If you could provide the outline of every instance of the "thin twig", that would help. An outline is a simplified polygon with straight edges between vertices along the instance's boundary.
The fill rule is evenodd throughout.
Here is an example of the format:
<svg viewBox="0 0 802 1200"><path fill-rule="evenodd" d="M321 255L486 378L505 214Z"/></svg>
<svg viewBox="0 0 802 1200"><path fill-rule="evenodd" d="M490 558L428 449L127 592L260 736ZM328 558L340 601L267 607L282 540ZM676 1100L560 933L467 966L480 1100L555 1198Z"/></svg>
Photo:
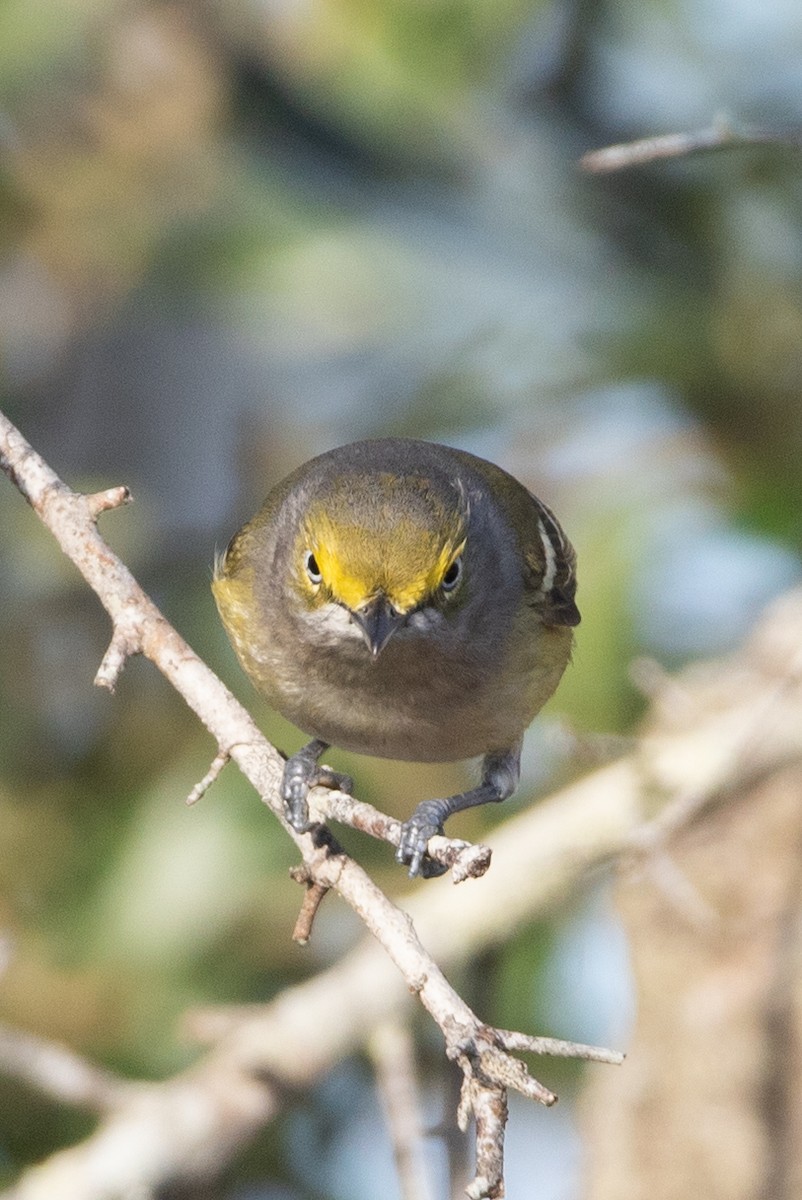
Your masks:
<svg viewBox="0 0 802 1200"><path fill-rule="evenodd" d="M321 904L328 893L329 889L312 878L306 864L298 867L291 869L290 874L293 879L305 887L304 896L299 914L292 933L292 940L301 945L306 945L310 941L314 921Z"/></svg>
<svg viewBox="0 0 802 1200"><path fill-rule="evenodd" d="M684 157L702 152L759 145L775 145L798 149L802 148L802 134L798 131L776 131L747 126L737 126L720 117L708 128L690 132L665 134L609 146L585 153L579 160L580 168L588 173L605 174L662 160Z"/></svg>
<svg viewBox="0 0 802 1200"><path fill-rule="evenodd" d="M568 1058L607 1063L620 1066L626 1058L623 1054L606 1048L546 1037L536 1037L513 1031L498 1029L494 1031L501 1045L508 1051L527 1052L539 1055Z"/></svg>
<svg viewBox="0 0 802 1200"><path fill-rule="evenodd" d="M230 750L221 750L214 758L209 769L202 779L192 788L185 801L186 805L191 807L199 801L219 776L231 759Z"/></svg>
<svg viewBox="0 0 802 1200"><path fill-rule="evenodd" d="M129 657L139 652L140 648L139 642L135 632L120 625L115 625L112 638L94 678L94 684L114 693L121 674Z"/></svg>

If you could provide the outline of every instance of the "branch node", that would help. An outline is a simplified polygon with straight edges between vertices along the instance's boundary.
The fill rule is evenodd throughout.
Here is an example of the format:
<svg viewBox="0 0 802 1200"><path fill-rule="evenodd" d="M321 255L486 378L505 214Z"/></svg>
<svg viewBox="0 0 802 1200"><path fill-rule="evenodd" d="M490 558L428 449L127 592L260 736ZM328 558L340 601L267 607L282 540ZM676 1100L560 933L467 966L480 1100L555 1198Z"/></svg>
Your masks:
<svg viewBox="0 0 802 1200"><path fill-rule="evenodd" d="M94 680L95 686L103 687L114 693L120 675L128 658L139 651L139 647L129 634L116 625L109 645L104 655Z"/></svg>
<svg viewBox="0 0 802 1200"><path fill-rule="evenodd" d="M91 519L95 522L102 513L132 502L132 496L128 488L124 486L119 486L84 496Z"/></svg>
<svg viewBox="0 0 802 1200"><path fill-rule="evenodd" d="M495 1085L507 1089L511 1088L528 1098L536 1101L548 1107L557 1102L558 1097L530 1074L524 1063L504 1051L491 1047L481 1052L479 1063L482 1076Z"/></svg>
<svg viewBox="0 0 802 1200"><path fill-rule="evenodd" d="M210 786L214 783L230 760L231 756L229 750L221 749L213 760L208 771L204 776L192 789L188 795L185 802L188 807L195 804L203 797Z"/></svg>
<svg viewBox="0 0 802 1200"><path fill-rule="evenodd" d="M429 978L427 970L423 970L417 975L408 979L408 989L411 995L419 995L424 990Z"/></svg>

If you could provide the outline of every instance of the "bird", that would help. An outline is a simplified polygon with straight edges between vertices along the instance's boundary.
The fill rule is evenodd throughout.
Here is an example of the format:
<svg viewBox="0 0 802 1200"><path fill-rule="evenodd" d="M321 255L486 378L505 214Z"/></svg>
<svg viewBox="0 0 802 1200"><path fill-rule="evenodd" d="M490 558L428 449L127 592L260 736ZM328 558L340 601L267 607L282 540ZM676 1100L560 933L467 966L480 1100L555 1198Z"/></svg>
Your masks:
<svg viewBox="0 0 802 1200"><path fill-rule="evenodd" d="M258 513L238 531L215 562L212 589L221 618L242 667L267 702L312 739L286 761L281 788L287 819L298 833L310 829L307 794L316 785L350 789L352 780L319 763L330 745L365 755L418 762L450 762L482 756L479 784L460 794L421 801L403 824L396 856L413 877L438 875L446 869L427 854L427 843L456 811L508 798L519 785L522 735L559 683L570 658L577 623L575 552L550 508L501 467L460 449L400 436L353 442L313 457L273 488Z"/></svg>

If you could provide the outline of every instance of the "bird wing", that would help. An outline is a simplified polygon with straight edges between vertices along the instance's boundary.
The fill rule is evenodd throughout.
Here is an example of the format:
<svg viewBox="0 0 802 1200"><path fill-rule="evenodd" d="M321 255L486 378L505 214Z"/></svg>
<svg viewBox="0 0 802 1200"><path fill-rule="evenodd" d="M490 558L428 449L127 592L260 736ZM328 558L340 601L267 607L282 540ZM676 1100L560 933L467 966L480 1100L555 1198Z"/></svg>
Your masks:
<svg viewBox="0 0 802 1200"><path fill-rule="evenodd" d="M532 602L539 608L545 625L576 626L581 618L575 601L576 587L576 555L574 549L551 510L540 500L529 492L534 509L534 522L530 527L524 553Z"/></svg>

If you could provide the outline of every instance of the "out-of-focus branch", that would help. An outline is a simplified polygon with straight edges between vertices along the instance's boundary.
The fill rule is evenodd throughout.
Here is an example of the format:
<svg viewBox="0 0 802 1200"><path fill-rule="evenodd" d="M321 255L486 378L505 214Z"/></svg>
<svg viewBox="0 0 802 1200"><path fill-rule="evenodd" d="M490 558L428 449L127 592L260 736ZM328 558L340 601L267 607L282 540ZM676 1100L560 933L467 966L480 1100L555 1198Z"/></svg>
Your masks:
<svg viewBox="0 0 802 1200"><path fill-rule="evenodd" d="M721 116L709 127L694 131L653 136L626 143L616 144L585 153L579 160L581 169L592 174L605 174L662 160L684 157L706 151L762 145L776 145L798 149L802 148L802 134L798 131L776 131L732 123Z"/></svg>
<svg viewBox="0 0 802 1200"><path fill-rule="evenodd" d="M630 961L637 984L637 1013L625 1072L594 1072L581 1098L585 1200L675 1200L683 1196L741 1200L794 1200L802 1194L802 1140L799 1135L802 1076L802 766L798 761L730 794L727 801L708 810L702 823L678 830L671 840L671 861L676 875L703 902L706 920L677 910L673 885L642 874L621 874L615 886L616 910L626 933Z"/></svg>
<svg viewBox="0 0 802 1200"><path fill-rule="evenodd" d="M434 1200L435 1192L423 1153L423 1123L415 1069L414 1043L407 1025L397 1019L380 1022L371 1035L368 1046L376 1074L378 1087L393 1147L400 1192L404 1200Z"/></svg>
<svg viewBox="0 0 802 1200"><path fill-rule="evenodd" d="M0 1029L0 1073L19 1079L57 1102L104 1114L126 1101L131 1094L134 1085L91 1063L63 1045L2 1025Z"/></svg>

